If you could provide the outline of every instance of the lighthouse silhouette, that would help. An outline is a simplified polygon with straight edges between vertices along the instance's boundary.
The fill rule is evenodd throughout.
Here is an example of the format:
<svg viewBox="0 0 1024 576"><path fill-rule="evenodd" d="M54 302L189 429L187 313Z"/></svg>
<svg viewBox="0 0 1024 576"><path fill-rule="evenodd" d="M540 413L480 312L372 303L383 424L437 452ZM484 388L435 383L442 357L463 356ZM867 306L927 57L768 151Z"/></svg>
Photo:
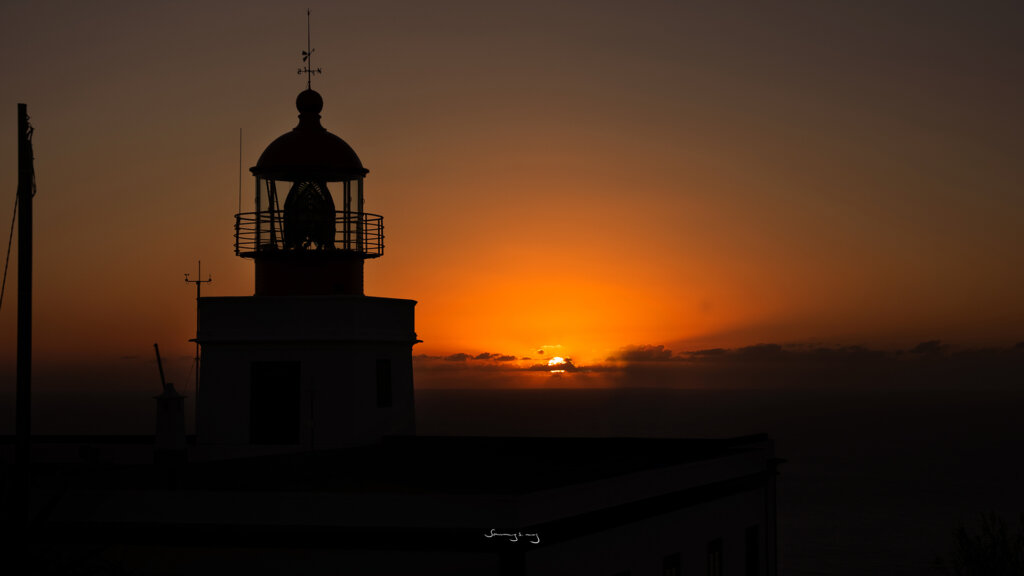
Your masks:
<svg viewBox="0 0 1024 576"><path fill-rule="evenodd" d="M256 184L252 210L235 216L235 254L254 261L255 287L253 296L200 298L197 340L201 347L201 389L197 394L197 441L201 450L216 458L288 451L302 451L374 443L384 436L414 434L412 346L418 342L414 327L415 301L364 296L363 263L383 255L383 217L365 212L364 180L368 172L351 146L322 126L320 116L324 103L320 94L308 87L297 96L298 125L269 144L251 169Z"/></svg>

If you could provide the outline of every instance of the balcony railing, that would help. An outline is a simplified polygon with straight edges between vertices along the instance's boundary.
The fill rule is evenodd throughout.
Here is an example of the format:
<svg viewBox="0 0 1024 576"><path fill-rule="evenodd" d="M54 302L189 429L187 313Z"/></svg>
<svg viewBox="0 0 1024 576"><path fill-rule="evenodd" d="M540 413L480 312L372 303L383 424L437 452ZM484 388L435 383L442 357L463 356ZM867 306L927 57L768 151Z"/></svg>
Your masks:
<svg viewBox="0 0 1024 576"><path fill-rule="evenodd" d="M368 213L336 212L333 222L328 218L325 222L286 222L284 210L236 213L235 232L235 253L243 257L251 257L258 253L293 251L348 251L362 254L366 258L375 258L382 255L383 245L382 216Z"/></svg>

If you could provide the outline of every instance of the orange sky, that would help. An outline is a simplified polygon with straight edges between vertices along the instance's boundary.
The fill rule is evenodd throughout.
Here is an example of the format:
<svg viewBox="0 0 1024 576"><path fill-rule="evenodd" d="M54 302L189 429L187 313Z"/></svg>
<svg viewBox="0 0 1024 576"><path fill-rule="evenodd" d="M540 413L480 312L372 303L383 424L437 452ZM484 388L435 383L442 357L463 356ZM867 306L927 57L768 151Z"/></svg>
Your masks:
<svg viewBox="0 0 1024 576"><path fill-rule="evenodd" d="M787 2L741 9L714 2L526 2L311 2L324 126L350 142L368 168L367 210L384 215L385 257L366 264L367 294L417 299L418 354L489 353L529 356L547 344L580 364L597 363L625 345L665 345L677 351L768 342L907 346L931 338L962 345L1004 345L1024 340L1024 253L1021 230L1024 135L1024 11L1014 2L978 10L960 2L849 3ZM194 321L194 289L182 281L199 258L215 280L206 295L252 294L252 263L233 256L232 224L238 201L238 130L243 129L243 209L251 203L249 168L270 140L295 126L294 97L305 85L295 73L305 41L305 13L284 3L5 2L0 7L0 140L0 221L8 223L16 189L16 102L26 102L36 131L36 362L99 364L147 359L158 340L174 371L187 372ZM14 257L0 317L0 370L13 381L16 266Z"/></svg>

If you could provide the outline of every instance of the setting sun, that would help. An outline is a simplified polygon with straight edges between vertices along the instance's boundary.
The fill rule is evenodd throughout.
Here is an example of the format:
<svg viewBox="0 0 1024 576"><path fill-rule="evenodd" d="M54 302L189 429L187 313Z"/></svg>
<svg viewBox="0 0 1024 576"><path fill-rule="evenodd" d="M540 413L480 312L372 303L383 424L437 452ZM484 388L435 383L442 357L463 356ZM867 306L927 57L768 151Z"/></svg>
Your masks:
<svg viewBox="0 0 1024 576"><path fill-rule="evenodd" d="M548 362L548 366L552 368L551 373L563 373L567 363L565 359L561 357L556 356L551 358Z"/></svg>

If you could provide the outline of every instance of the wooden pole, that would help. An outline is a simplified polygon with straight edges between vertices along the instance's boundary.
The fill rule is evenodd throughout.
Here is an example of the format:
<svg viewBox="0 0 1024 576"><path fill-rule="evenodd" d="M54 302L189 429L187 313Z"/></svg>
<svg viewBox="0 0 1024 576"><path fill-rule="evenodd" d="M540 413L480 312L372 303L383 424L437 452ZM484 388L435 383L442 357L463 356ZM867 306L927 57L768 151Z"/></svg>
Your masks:
<svg viewBox="0 0 1024 576"><path fill-rule="evenodd" d="M31 381L32 277L33 231L32 233L34 179L33 156L31 142L32 131L29 124L26 104L18 103L18 140L19 162L18 199L19 208L18 231L18 311L17 324L16 461L19 466L27 466L31 461Z"/></svg>

